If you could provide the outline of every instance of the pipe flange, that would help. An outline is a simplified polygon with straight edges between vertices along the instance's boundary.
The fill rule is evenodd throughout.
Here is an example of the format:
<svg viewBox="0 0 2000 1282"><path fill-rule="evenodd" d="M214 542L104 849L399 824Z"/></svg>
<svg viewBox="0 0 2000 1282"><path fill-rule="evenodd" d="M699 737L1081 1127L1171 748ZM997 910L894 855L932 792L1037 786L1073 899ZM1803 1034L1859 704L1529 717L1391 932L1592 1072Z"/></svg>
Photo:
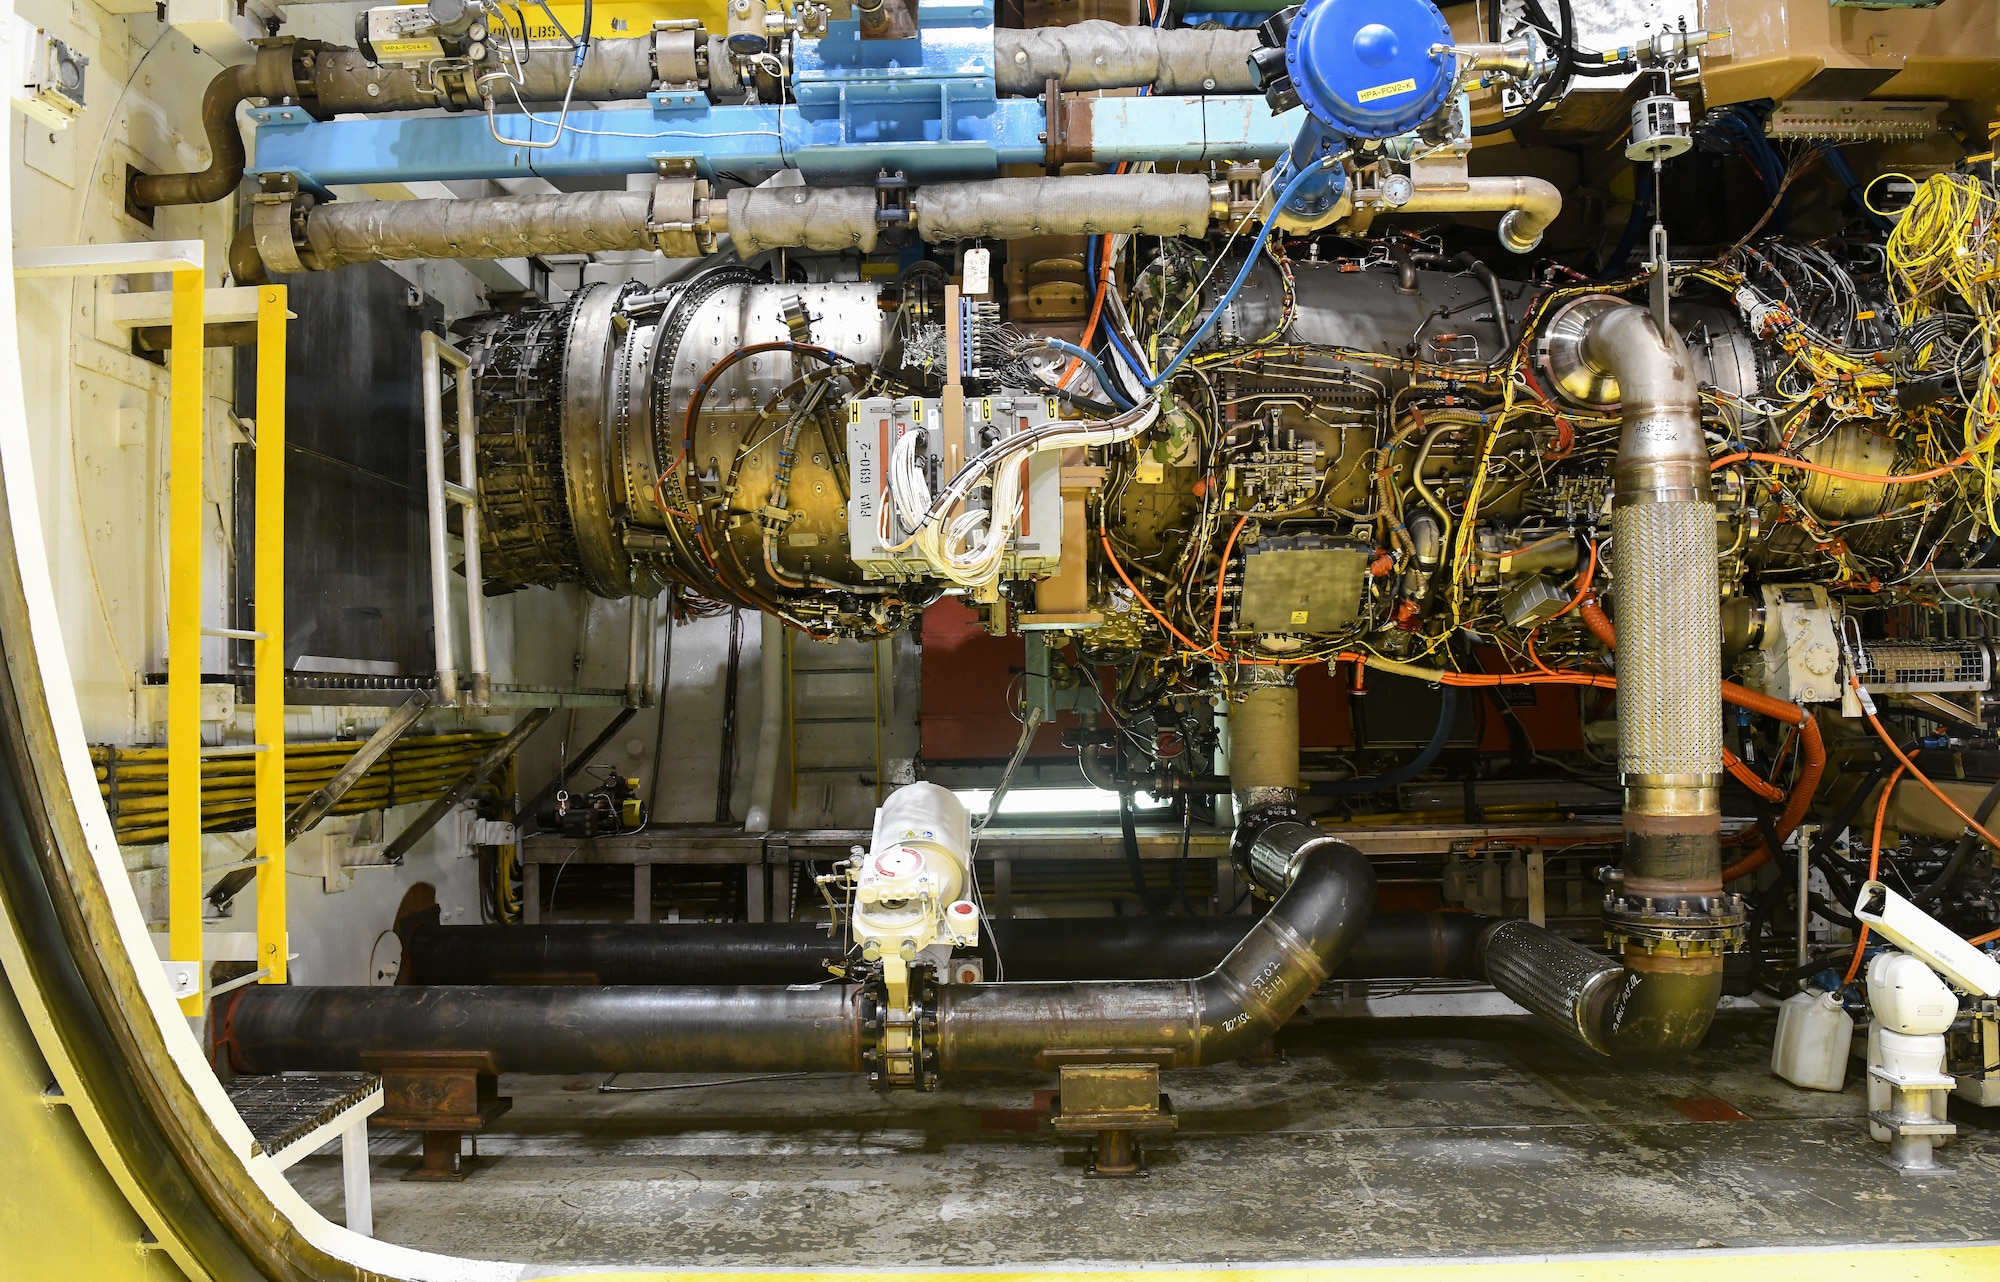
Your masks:
<svg viewBox="0 0 2000 1282"><path fill-rule="evenodd" d="M1640 897L1612 893L1604 898L1605 944L1615 954L1632 947L1649 954L1672 953L1683 957L1719 955L1744 949L1746 940L1747 912L1741 895L1673 897Z"/></svg>
<svg viewBox="0 0 2000 1282"><path fill-rule="evenodd" d="M1586 361L1583 351L1585 336L1597 317L1611 308L1628 305L1624 300L1608 294L1590 294L1575 299L1558 309L1545 324L1536 344L1536 362L1550 386L1563 400L1577 407L1617 411L1622 393L1614 375L1596 369Z"/></svg>
<svg viewBox="0 0 2000 1282"><path fill-rule="evenodd" d="M865 982L860 1002L863 1067L871 1087L884 1092L903 1089L934 1090L937 1084L938 1050L937 1015L940 995L935 973L929 965L911 966L909 982L910 1006L904 1011L889 1006L879 971Z"/></svg>
<svg viewBox="0 0 2000 1282"><path fill-rule="evenodd" d="M1263 898L1274 898L1276 893L1265 889L1254 875L1252 851L1257 841L1268 829L1277 824L1288 822L1311 826L1315 821L1290 804L1271 804L1248 810L1240 815L1231 837L1230 860L1237 877L1253 895Z"/></svg>

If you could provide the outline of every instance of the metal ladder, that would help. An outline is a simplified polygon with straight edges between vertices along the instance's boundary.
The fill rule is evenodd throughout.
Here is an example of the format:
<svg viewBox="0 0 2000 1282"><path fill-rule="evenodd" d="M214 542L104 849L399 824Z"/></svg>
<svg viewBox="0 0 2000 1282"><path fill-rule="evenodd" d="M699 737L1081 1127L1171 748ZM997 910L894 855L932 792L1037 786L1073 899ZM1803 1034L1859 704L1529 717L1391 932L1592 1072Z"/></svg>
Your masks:
<svg viewBox="0 0 2000 1282"><path fill-rule="evenodd" d="M788 736L791 746L791 827L867 827L882 796L881 665L880 643L845 640L829 643L804 640L788 629L786 638Z"/></svg>

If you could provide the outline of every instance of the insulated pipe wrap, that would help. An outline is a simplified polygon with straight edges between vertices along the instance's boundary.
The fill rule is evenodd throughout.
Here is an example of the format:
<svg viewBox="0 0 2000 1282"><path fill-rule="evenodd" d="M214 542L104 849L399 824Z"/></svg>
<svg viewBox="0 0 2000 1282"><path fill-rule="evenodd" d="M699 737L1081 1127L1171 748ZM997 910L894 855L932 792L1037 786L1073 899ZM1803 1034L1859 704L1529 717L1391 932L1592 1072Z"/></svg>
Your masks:
<svg viewBox="0 0 2000 1282"><path fill-rule="evenodd" d="M727 194L729 236L739 256L745 258L771 248L804 248L823 251L857 250L872 253L877 244L876 197L870 188L788 186L784 187L737 188Z"/></svg>
<svg viewBox="0 0 2000 1282"><path fill-rule="evenodd" d="M1286 789L1296 792L1300 786L1300 725L1297 687L1291 685L1267 685L1252 688L1229 712L1231 788L1239 794L1255 789Z"/></svg>
<svg viewBox="0 0 2000 1282"><path fill-rule="evenodd" d="M1009 240L1039 235L1135 233L1160 236L1205 235L1210 222L1211 194L1206 176L1152 174L999 179L979 182L937 184L924 187L913 198L917 231L925 241L940 242L978 238Z"/></svg>
<svg viewBox="0 0 2000 1282"><path fill-rule="evenodd" d="M564 193L455 200L340 202L311 208L306 220L306 251L312 268L325 271L354 262L424 259L496 259L549 254L651 249L654 243L647 227L652 194L643 191Z"/></svg>
<svg viewBox="0 0 2000 1282"><path fill-rule="evenodd" d="M1260 44L1255 30L1166 30L1091 20L1064 26L1019 30L1002 28L994 30L996 87L1001 94L1032 95L1044 93L1048 79L1058 79L1063 90L1078 91L1151 86L1160 94L1260 93L1247 58Z"/></svg>
<svg viewBox="0 0 2000 1282"><path fill-rule="evenodd" d="M415 75L404 66L372 66L358 50L331 46L317 53L312 78L315 114L325 119L339 113L419 110L453 106L444 95L421 88ZM593 40L572 96L574 101L612 101L643 98L655 84L652 35ZM559 102L566 94L573 53L566 44L537 42L530 46L527 64L519 70L522 86L512 91L503 81L494 85L494 101L504 108L512 106L515 93L529 103ZM529 128L525 121L502 126L519 135ZM490 60L476 65L476 70L497 70L499 63Z"/></svg>

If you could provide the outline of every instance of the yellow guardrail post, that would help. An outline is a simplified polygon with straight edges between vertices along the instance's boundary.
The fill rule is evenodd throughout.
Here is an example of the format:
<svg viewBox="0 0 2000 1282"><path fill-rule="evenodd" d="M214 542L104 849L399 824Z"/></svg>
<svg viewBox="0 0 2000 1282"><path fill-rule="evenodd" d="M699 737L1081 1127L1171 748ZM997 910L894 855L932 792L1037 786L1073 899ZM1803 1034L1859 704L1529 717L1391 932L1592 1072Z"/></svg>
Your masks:
<svg viewBox="0 0 2000 1282"><path fill-rule="evenodd" d="M182 1012L193 1017L202 1014L203 912L201 806L201 657L203 461L205 452L204 331L204 273L197 267L172 272L170 391L168 653L168 776L169 954L173 962L194 964L193 991L179 998Z"/></svg>
<svg viewBox="0 0 2000 1282"><path fill-rule="evenodd" d="M254 739L266 748L257 758L255 778L256 856L263 861L256 870L258 966L266 971L259 983L282 984L287 980L288 932L285 861L286 827L284 664L286 399L287 288L280 284L257 288L257 334L254 569L255 631L260 634L254 645Z"/></svg>

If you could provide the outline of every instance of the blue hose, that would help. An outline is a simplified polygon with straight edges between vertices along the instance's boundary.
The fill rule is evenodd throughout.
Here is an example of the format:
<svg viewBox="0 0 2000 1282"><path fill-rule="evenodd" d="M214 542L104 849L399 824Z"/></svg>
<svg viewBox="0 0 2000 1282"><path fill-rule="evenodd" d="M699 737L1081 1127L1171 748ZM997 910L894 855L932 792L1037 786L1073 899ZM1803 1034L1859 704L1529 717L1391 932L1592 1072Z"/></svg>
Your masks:
<svg viewBox="0 0 2000 1282"><path fill-rule="evenodd" d="M1122 411L1134 408L1133 404L1112 381L1108 372L1096 356L1079 346L1054 338L1037 339L1040 345L1081 361L1093 374L1107 397Z"/></svg>
<svg viewBox="0 0 2000 1282"><path fill-rule="evenodd" d="M1168 381L1182 363L1203 341L1246 282L1274 228L1278 216L1299 188L1320 169L1331 165L1339 156L1329 155L1318 163L1304 167L1289 180L1274 203L1233 282L1201 324L1182 346L1174 358L1157 376L1146 378L1142 367L1127 354L1126 358L1133 366L1142 384L1149 390L1155 390Z"/></svg>

